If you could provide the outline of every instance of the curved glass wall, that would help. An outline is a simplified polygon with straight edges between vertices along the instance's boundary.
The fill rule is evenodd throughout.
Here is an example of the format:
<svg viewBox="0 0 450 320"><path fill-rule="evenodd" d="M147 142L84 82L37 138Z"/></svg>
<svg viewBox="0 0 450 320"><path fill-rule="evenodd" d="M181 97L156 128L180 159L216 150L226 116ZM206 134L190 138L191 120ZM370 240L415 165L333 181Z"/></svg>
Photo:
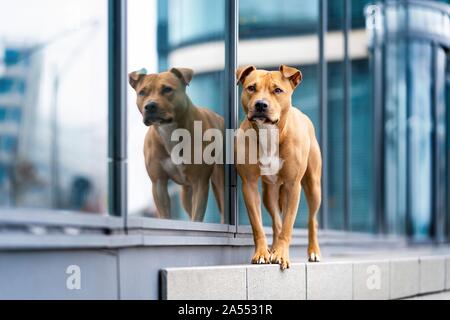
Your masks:
<svg viewBox="0 0 450 320"><path fill-rule="evenodd" d="M406 234L419 241L439 236L441 218L446 212L445 197L446 180L445 175L447 164L445 144L446 139L445 102L446 51L450 44L450 7L444 4L433 2L416 1L388 2L384 5L369 6L367 10L367 24L372 45L373 69L382 71L375 73L374 92L379 92L382 98L376 108L382 108L381 112L377 124L381 128L379 140L385 142L377 159L384 169L383 178L376 188L380 194L384 204L381 208L384 219L381 223L386 232Z"/></svg>

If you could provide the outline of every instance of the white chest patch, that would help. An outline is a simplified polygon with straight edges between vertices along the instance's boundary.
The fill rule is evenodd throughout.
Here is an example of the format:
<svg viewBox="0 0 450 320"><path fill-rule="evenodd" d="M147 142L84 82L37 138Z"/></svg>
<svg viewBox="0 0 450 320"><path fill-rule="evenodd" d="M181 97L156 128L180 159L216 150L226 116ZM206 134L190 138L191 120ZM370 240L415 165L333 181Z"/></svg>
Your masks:
<svg viewBox="0 0 450 320"><path fill-rule="evenodd" d="M278 176L279 172L282 168L284 163L284 160L277 156L263 156L259 158L259 164L261 175L264 176L273 183L276 183L278 180Z"/></svg>
<svg viewBox="0 0 450 320"><path fill-rule="evenodd" d="M184 171L186 166L182 165L175 165L170 157L161 162L161 165L164 170L171 179L177 183L181 185L185 185L187 182L186 177Z"/></svg>
<svg viewBox="0 0 450 320"><path fill-rule="evenodd" d="M278 180L278 175L284 164L284 160L279 157L279 133L278 128L274 125L262 124L258 124L259 130L259 163L261 175L266 177L270 181L275 184Z"/></svg>
<svg viewBox="0 0 450 320"><path fill-rule="evenodd" d="M171 141L172 134L177 128L177 124L175 123L170 123L172 124L167 124L158 126L157 129L166 150L170 155L172 151L178 142L175 142Z"/></svg>
<svg viewBox="0 0 450 320"><path fill-rule="evenodd" d="M161 165L170 178L177 183L183 185L187 182L186 177L184 171L186 166L182 165L175 165L170 156L162 161ZM179 142L175 142L171 139L173 131L177 129L177 123L173 123L171 124L167 124L158 126L157 129L166 150L169 155L171 154L173 149Z"/></svg>

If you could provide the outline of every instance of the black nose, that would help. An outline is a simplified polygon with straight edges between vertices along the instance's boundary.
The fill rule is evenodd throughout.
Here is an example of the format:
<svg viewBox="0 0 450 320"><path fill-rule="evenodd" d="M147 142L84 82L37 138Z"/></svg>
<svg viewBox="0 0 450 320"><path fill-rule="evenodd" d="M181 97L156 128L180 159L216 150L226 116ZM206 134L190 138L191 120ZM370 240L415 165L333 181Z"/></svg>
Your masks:
<svg viewBox="0 0 450 320"><path fill-rule="evenodd" d="M145 111L150 112L154 111L156 110L158 106L156 102L152 102L148 103L145 107Z"/></svg>
<svg viewBox="0 0 450 320"><path fill-rule="evenodd" d="M268 104L264 101L257 101L255 105L255 107L256 111L262 113L260 112L265 112L267 110L268 106Z"/></svg>

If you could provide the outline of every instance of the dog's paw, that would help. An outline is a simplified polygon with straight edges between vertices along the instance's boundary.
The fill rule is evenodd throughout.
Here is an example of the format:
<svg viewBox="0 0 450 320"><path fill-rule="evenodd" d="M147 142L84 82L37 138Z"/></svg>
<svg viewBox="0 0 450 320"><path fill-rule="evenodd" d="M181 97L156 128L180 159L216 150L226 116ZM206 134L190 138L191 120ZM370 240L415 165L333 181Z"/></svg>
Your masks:
<svg viewBox="0 0 450 320"><path fill-rule="evenodd" d="M271 255L271 259L270 259L273 264L279 264L281 269L283 270L288 269L290 268L289 249L287 246L284 246L278 245L273 247Z"/></svg>
<svg viewBox="0 0 450 320"><path fill-rule="evenodd" d="M320 249L317 247L313 248L309 248L308 251L308 261L311 262L320 262L321 260L321 256Z"/></svg>
<svg viewBox="0 0 450 320"><path fill-rule="evenodd" d="M270 252L268 248L264 248L266 249L257 249L252 259L252 264L270 264Z"/></svg>
<svg viewBox="0 0 450 320"><path fill-rule="evenodd" d="M311 253L309 256L308 261L311 262L320 262L321 260L321 259L320 255L315 253Z"/></svg>

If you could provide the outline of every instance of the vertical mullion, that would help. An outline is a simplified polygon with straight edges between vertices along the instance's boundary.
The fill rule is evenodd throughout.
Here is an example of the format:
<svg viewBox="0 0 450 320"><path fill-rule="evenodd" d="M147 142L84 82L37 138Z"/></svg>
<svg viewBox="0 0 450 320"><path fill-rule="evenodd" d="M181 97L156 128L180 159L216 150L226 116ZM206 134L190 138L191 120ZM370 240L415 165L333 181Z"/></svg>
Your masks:
<svg viewBox="0 0 450 320"><path fill-rule="evenodd" d="M431 104L432 122L433 131L432 136L432 191L433 199L431 215L430 235L434 241L438 241L439 225L438 227L440 204L439 178L440 168L439 161L440 163L439 136L439 112L438 105L437 82L436 84L438 71L435 69L438 62L437 55L437 44L433 43L431 45L431 68L432 90Z"/></svg>
<svg viewBox="0 0 450 320"><path fill-rule="evenodd" d="M437 62L436 51L436 43L431 43L431 77L432 81L431 90L431 118L432 123L431 146L431 171L432 169L431 177L431 190L432 198L431 211L430 236L435 242L437 239L438 228L437 224L439 205L439 184L438 186L439 178L439 161L438 124L439 122L437 116L438 109L437 106L437 102L436 87L437 89L436 78L437 73L436 66Z"/></svg>
<svg viewBox="0 0 450 320"><path fill-rule="evenodd" d="M409 122L412 112L412 101L411 97L412 95L411 91L412 71L410 51L411 50L410 33L410 7L408 2L404 1L401 5L403 5L405 10L405 19L406 41L405 47L406 81L406 110L406 117L407 121L406 136L407 141L406 148L407 155L406 172L407 199L406 200L406 219L405 232L409 239L409 240L413 240L414 232L414 216L412 211L413 207L412 202L412 193L413 191L411 183L412 178L411 165L411 130Z"/></svg>
<svg viewBox="0 0 450 320"><path fill-rule="evenodd" d="M322 188L322 207L320 213L321 227L326 229L328 225L328 207L329 209L328 200L328 109L327 74L327 64L325 54L325 38L327 30L328 21L327 17L328 9L328 0L320 0L319 3L319 77L319 97L320 119L320 140L322 149L323 163Z"/></svg>
<svg viewBox="0 0 450 320"><path fill-rule="evenodd" d="M445 227L445 218L444 214L445 210L445 194L443 193L445 189L445 150L446 132L445 125L446 113L445 106L441 103L440 94L440 88L444 88L445 84L444 83L445 79L439 72L443 72L440 67L439 52L440 48L438 43L432 43L432 56L433 60L432 69L432 79L433 85L432 98L434 131L434 135L433 139L434 143L434 158L433 165L434 169L433 176L433 193L435 197L433 210L432 229L434 233L434 239L437 243L441 243L444 241Z"/></svg>
<svg viewBox="0 0 450 320"><path fill-rule="evenodd" d="M350 230L351 226L351 196L352 192L351 183L351 124L352 126L351 117L351 61L349 55L349 33L351 29L351 0L344 0L344 89L343 95L344 111L344 226L345 230Z"/></svg>
<svg viewBox="0 0 450 320"><path fill-rule="evenodd" d="M239 0L226 0L225 5L226 24L225 29L225 106L225 129L236 129L238 124L238 105L236 79L235 74L237 67L237 50L239 35ZM230 214L230 225L235 225L235 232L237 232L239 218L238 217L237 203L238 199L237 194L237 174L234 165L230 164L230 161L226 161L225 168L226 185L225 204L225 213ZM225 139L225 150L229 153L234 151L229 148L232 142ZM231 154L227 154L225 159L230 159Z"/></svg>
<svg viewBox="0 0 450 320"><path fill-rule="evenodd" d="M386 39L380 37L379 31L375 30L373 42L373 59L371 59L371 66L373 86L373 125L374 131L373 142L374 146L373 159L374 171L375 173L373 182L374 186L373 190L374 212L376 224L376 230L379 234L385 232L384 223L384 178L384 141L384 123L383 118L384 98L383 88L384 78L383 48L386 44ZM381 16L374 18L383 19L383 24L385 20L383 13L385 9L384 4L382 7L383 12L378 12ZM384 23L383 28L386 27Z"/></svg>
<svg viewBox="0 0 450 320"><path fill-rule="evenodd" d="M126 227L127 205L127 115L127 111L126 107L127 101L126 95L127 59L127 4L126 0L109 0L108 5L109 14L108 17L108 103L108 124L109 132L108 136L109 142L108 158L109 166L109 192L108 196L109 200L109 211L112 216L122 216L124 220L124 224Z"/></svg>
<svg viewBox="0 0 450 320"><path fill-rule="evenodd" d="M387 64L389 43L388 28L388 20L386 16L387 12L387 1L383 0L382 20L383 24L382 28L383 32L380 47L380 82L379 93L380 97L379 122L380 137L378 150L379 154L380 168L379 174L380 181L379 188L379 200L380 212L379 210L380 229L383 234L388 234L390 229L388 218L386 214L386 199L385 190L386 176L385 178L386 170L386 134L385 130L386 114L387 88L386 89L387 81Z"/></svg>

